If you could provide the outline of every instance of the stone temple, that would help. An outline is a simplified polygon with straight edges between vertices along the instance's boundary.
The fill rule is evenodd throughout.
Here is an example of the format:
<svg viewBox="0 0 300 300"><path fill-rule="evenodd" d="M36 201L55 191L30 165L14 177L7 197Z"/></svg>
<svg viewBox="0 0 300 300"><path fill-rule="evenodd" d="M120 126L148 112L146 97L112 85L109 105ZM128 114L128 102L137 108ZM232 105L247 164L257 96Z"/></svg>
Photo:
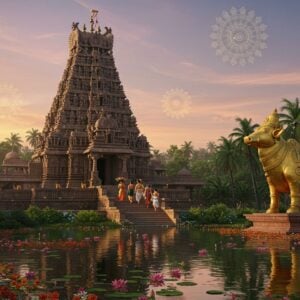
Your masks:
<svg viewBox="0 0 300 300"><path fill-rule="evenodd" d="M124 92L115 63L113 53L113 36L111 28L105 27L105 33L101 32L100 27L95 31L93 19L91 19L91 31L87 32L85 26L83 30L78 29L78 23L73 23L72 30L69 39L69 57L58 90L46 119L43 131L37 148L33 157L35 162L41 162L42 181L41 186L45 188L52 188L57 186L70 188L86 186L111 185L116 183L115 178L121 176L128 178L141 178L147 176L150 156L149 145L146 137L139 132L136 119L131 110L129 101Z"/></svg>

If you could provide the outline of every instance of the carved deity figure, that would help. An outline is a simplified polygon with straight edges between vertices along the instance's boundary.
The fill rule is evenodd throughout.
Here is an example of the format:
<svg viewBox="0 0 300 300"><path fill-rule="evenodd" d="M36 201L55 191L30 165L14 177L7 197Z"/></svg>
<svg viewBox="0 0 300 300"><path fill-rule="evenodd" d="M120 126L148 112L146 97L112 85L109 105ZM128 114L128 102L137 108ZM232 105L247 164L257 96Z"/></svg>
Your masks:
<svg viewBox="0 0 300 300"><path fill-rule="evenodd" d="M279 213L279 193L290 193L291 201L290 207L287 211L287 213L300 213L300 162L299 158L300 150L300 145L296 140L292 139L285 141L281 136L284 130L279 122L279 117L276 110L251 134L243 139L246 144L259 148L258 149L259 157L263 167L268 184L270 193L270 206L266 213Z"/></svg>

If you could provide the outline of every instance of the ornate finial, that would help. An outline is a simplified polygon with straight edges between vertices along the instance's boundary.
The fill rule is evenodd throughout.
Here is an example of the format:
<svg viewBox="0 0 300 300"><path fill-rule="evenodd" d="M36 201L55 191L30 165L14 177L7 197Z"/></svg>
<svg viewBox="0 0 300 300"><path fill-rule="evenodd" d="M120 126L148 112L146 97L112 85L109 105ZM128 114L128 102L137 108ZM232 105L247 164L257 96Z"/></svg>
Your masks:
<svg viewBox="0 0 300 300"><path fill-rule="evenodd" d="M280 128L281 126L279 121L279 117L277 111L277 109L276 109L272 112L273 113L269 115L263 123L263 125L267 126L271 126L275 128Z"/></svg>
<svg viewBox="0 0 300 300"><path fill-rule="evenodd" d="M101 33L101 29L99 25L98 28L97 32L100 33Z"/></svg>
<svg viewBox="0 0 300 300"><path fill-rule="evenodd" d="M75 22L77 23L73 22L72 25L72 30L74 30L78 29L79 22Z"/></svg>
<svg viewBox="0 0 300 300"><path fill-rule="evenodd" d="M91 12L90 25L91 23L91 32L94 32L95 31L98 24L98 18L97 20L98 10L92 9Z"/></svg>
<svg viewBox="0 0 300 300"><path fill-rule="evenodd" d="M84 23L83 27L83 31L86 32L86 25Z"/></svg>

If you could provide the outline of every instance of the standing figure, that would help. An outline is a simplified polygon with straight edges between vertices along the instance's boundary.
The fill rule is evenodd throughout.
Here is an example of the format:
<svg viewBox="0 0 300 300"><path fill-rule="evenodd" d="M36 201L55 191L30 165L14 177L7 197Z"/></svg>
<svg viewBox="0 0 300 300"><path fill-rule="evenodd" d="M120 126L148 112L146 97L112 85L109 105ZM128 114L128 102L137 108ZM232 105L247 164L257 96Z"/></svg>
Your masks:
<svg viewBox="0 0 300 300"><path fill-rule="evenodd" d="M152 202L155 212L157 209L158 207L159 209L159 194L157 190L155 189L152 195Z"/></svg>
<svg viewBox="0 0 300 300"><path fill-rule="evenodd" d="M124 201L126 197L126 186L123 179L121 179L118 184L118 200L120 201Z"/></svg>
<svg viewBox="0 0 300 300"><path fill-rule="evenodd" d="M144 184L143 186L142 181L143 180L139 179L138 178L137 183L135 187L136 198L136 202L139 204L143 196L144 188Z"/></svg>
<svg viewBox="0 0 300 300"><path fill-rule="evenodd" d="M145 204L148 209L151 201L152 195L152 190L150 185L146 185L146 187L144 191L144 194Z"/></svg>
<svg viewBox="0 0 300 300"><path fill-rule="evenodd" d="M131 180L128 186L127 191L128 199L130 203L133 203L133 199L135 186L133 181Z"/></svg>

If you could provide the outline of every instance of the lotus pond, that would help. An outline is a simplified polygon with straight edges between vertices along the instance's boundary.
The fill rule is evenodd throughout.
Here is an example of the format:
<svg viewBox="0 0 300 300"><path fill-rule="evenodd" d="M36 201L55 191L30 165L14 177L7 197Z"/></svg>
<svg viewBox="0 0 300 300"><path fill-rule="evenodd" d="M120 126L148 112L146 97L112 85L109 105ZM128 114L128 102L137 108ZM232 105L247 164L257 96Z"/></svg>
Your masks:
<svg viewBox="0 0 300 300"><path fill-rule="evenodd" d="M211 230L204 230L184 228L144 228L132 229L122 228L98 231L87 228L83 230L65 228L61 229L17 233L0 232L0 299L15 299L7 296L10 292L16 295L16 299L141 299L175 299L179 300L214 299L300 299L300 236L268 235L249 233L229 229Z"/></svg>

